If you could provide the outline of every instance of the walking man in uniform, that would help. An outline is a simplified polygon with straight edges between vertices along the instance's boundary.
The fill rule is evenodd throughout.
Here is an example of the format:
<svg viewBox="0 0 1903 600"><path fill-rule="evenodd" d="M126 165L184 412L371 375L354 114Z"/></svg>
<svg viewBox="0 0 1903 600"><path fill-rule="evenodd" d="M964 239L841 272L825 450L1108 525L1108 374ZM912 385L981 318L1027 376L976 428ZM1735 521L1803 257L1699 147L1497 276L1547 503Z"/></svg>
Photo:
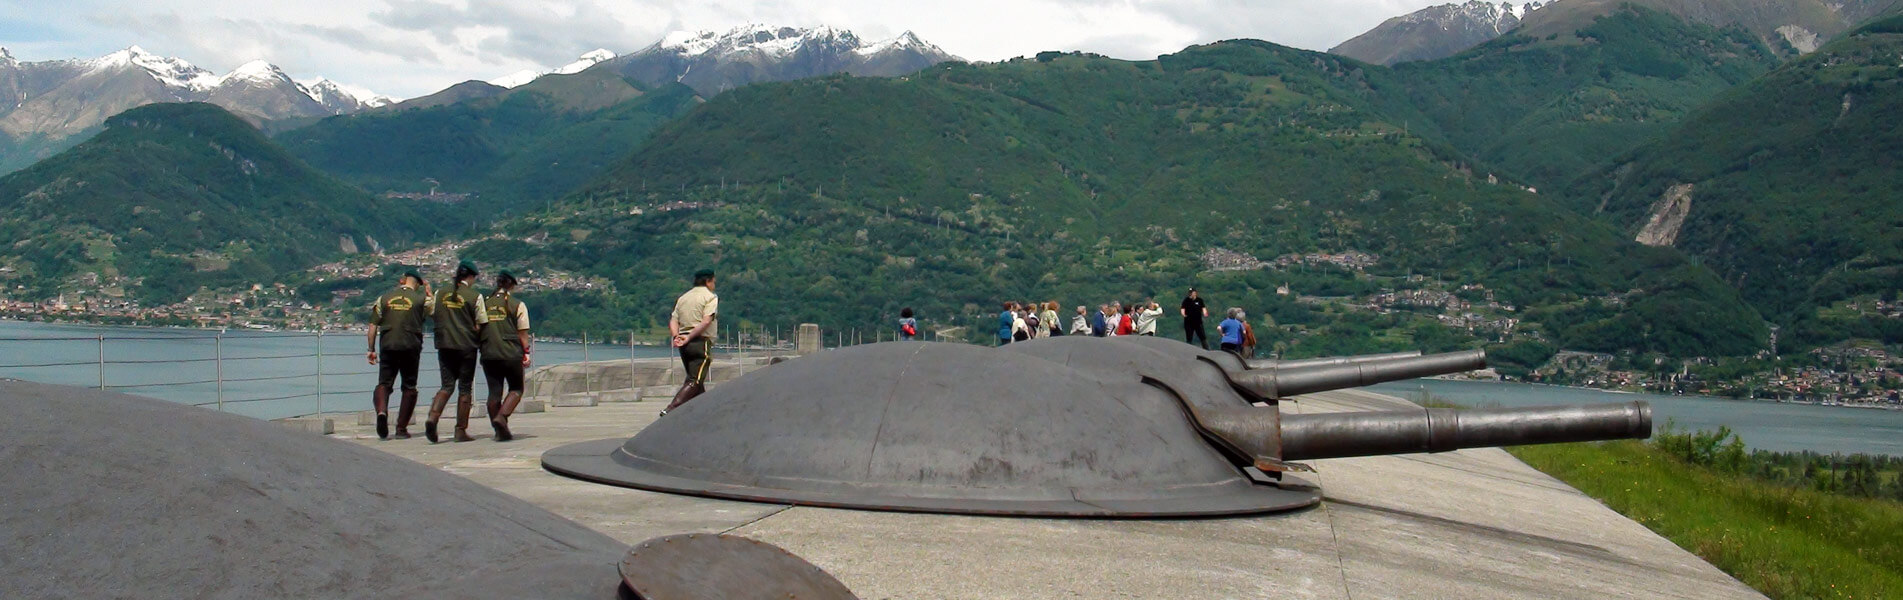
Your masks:
<svg viewBox="0 0 1903 600"><path fill-rule="evenodd" d="M402 381L400 407L395 434L397 439L410 439L408 429L417 401L417 375L422 345L423 323L429 296L427 284L417 272L410 271L401 276L397 287L383 294L373 306L367 343L367 361L379 367L378 382L373 391L373 407L376 412L376 430L380 439L389 439L388 404L393 385L400 374Z"/></svg>
<svg viewBox="0 0 1903 600"><path fill-rule="evenodd" d="M487 322L481 329L481 363L487 384L487 408L496 441L509 441L513 438L508 422L522 396L525 369L530 363L530 323L526 306L511 296L518 280L506 270L496 276L496 291L484 301Z"/></svg>
<svg viewBox="0 0 1903 600"><path fill-rule="evenodd" d="M433 443L438 442L438 422L453 391L458 394L457 415L454 440L460 442L474 440L467 433L467 423L473 407L473 380L478 357L479 328L487 319L482 296L473 289L473 282L480 272L465 260L457 268L453 285L435 293L430 309L435 325L435 340L441 377L441 387L434 397L426 424L426 437Z"/></svg>
<svg viewBox="0 0 1903 600"><path fill-rule="evenodd" d="M1206 304L1195 289L1191 288L1182 303L1180 309L1183 319L1186 341L1199 343L1203 349L1208 350L1204 319L1210 315Z"/></svg>
<svg viewBox="0 0 1903 600"><path fill-rule="evenodd" d="M663 416L705 391L705 380L712 362L712 340L709 333L716 321L718 299L714 292L716 275L710 270L702 270L694 275L694 287L679 297L668 325L673 346L680 350L686 373L685 382L672 401L659 415Z"/></svg>

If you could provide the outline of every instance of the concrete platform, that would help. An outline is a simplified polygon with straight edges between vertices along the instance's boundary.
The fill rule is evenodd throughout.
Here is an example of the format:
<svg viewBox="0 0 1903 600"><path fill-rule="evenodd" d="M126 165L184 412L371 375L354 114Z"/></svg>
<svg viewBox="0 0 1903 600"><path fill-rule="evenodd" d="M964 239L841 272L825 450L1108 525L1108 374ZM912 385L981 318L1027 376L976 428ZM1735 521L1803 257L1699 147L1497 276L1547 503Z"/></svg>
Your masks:
<svg viewBox="0 0 1903 600"><path fill-rule="evenodd" d="M628 436L652 422L663 403L637 402L549 408L546 413L518 415L511 423L519 439L504 444L489 440L486 420L471 428L478 442L431 444L421 438L378 442L370 428L339 423L339 436L449 471L551 510L629 544L660 535L687 532L731 532L778 545L828 570L863 598L1761 598L1756 592L1686 551L1566 485L1494 449L1424 455L1315 461L1319 473L1304 475L1327 492L1321 507L1289 514L1231 519L1150 521L995 518L833 510L692 498L591 484L550 474L539 467L541 452L575 441ZM1393 408L1406 402L1363 391L1321 393L1288 406L1290 411L1323 412Z"/></svg>

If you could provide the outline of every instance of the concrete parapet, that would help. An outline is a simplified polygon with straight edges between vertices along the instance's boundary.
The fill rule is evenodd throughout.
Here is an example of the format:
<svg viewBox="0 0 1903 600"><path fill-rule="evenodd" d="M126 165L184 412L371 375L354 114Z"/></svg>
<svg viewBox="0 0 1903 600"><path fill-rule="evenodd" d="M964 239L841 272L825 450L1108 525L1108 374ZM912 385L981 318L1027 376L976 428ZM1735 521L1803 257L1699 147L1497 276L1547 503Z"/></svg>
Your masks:
<svg viewBox="0 0 1903 600"><path fill-rule="evenodd" d="M629 360L598 361L557 365L535 368L528 375L524 397L547 401L558 406L569 406L572 397L587 396L598 402L632 402L660 398L671 398L685 378L684 368L677 358L666 357ZM718 358L709 370L708 379L710 384L728 381L769 364L773 357Z"/></svg>
<svg viewBox="0 0 1903 600"><path fill-rule="evenodd" d="M332 418L326 417L309 416L307 417L295 417L276 420L275 422L290 428L320 435L331 435L335 430L335 424ZM370 424L374 426L374 412L372 412L372 420Z"/></svg>

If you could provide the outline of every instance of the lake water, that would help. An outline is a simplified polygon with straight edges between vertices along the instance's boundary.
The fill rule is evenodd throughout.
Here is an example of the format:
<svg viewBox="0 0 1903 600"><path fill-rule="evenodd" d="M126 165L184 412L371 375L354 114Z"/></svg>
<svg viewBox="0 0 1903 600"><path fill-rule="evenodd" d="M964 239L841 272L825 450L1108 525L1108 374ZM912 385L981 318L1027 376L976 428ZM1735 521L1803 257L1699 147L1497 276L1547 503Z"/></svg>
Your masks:
<svg viewBox="0 0 1903 600"><path fill-rule="evenodd" d="M1903 411L1732 400L1706 397L1635 394L1518 383L1498 383L1463 381L1419 380L1375 385L1370 390L1417 400L1422 389L1438 397L1469 406L1496 406L1508 407L1565 404L1580 404L1642 400L1652 404L1656 431L1670 419L1679 429L1714 429L1721 425L1730 427L1751 448L1778 451L1809 450L1824 453L1864 453L1903 456Z"/></svg>
<svg viewBox="0 0 1903 600"><path fill-rule="evenodd" d="M0 321L0 378L91 387L101 385L100 353L104 349L106 389L217 409L222 386L223 411L266 419L326 412L351 412L370 408L369 392L375 383L375 368L363 360L363 333L327 333L323 337L322 383L317 375L319 339L316 334L245 331L103 327ZM1658 427L1670 420L1686 430L1730 426L1751 447L1772 450L1886 454L1903 456L1903 411L1829 407L1696 397L1631 394L1527 384L1421 380L1372 386L1371 390L1416 399L1421 390L1455 402L1476 406L1521 406L1646 400L1652 404ZM566 364L584 359L581 344L537 342L534 355L538 365ZM439 385L433 349L426 349L419 372L423 404ZM587 356L595 361L629 357L628 346L590 345ZM672 355L668 348L635 347L633 355L644 358ZM477 396L486 395L486 386L478 370ZM219 385L219 353L223 352L223 386Z"/></svg>
<svg viewBox="0 0 1903 600"><path fill-rule="evenodd" d="M103 384L110 390L219 409L238 414L267 419L327 412L350 412L370 409L370 390L375 386L376 368L364 360L364 333L331 332L320 337L314 333L145 328L107 327L0 321L0 378L98 388L102 382L100 360L104 355ZM533 353L537 366L580 362L585 354L581 344L537 342ZM440 384L433 348L427 343L419 368L420 412L426 412L428 400ZM587 349L588 358L596 361L630 357L630 347L595 344ZM634 348L631 354L641 358L670 356L670 349L643 346ZM478 399L486 396L486 384L478 367L476 382ZM322 350L322 377L318 376L320 342Z"/></svg>

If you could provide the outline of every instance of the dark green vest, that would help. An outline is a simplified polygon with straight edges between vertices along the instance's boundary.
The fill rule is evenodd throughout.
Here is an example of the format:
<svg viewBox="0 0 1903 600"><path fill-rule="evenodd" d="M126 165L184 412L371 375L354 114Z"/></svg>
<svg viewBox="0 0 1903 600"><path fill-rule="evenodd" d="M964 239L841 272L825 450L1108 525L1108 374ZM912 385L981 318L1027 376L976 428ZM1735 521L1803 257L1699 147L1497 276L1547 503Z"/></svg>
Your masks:
<svg viewBox="0 0 1903 600"><path fill-rule="evenodd" d="M378 343L380 351L408 351L421 350L426 297L418 290L399 287L386 293L379 298L373 313L375 326L378 332Z"/></svg>
<svg viewBox="0 0 1903 600"><path fill-rule="evenodd" d="M435 345L438 350L476 350L478 346L478 325L483 317L478 311L480 296L473 288L465 284L455 283L447 289L437 291L433 312L435 327Z"/></svg>
<svg viewBox="0 0 1903 600"><path fill-rule="evenodd" d="M500 293L487 299L486 306L488 323L482 330L481 360L521 361L523 355L523 350L517 334L517 316L523 308L522 304L505 293Z"/></svg>

